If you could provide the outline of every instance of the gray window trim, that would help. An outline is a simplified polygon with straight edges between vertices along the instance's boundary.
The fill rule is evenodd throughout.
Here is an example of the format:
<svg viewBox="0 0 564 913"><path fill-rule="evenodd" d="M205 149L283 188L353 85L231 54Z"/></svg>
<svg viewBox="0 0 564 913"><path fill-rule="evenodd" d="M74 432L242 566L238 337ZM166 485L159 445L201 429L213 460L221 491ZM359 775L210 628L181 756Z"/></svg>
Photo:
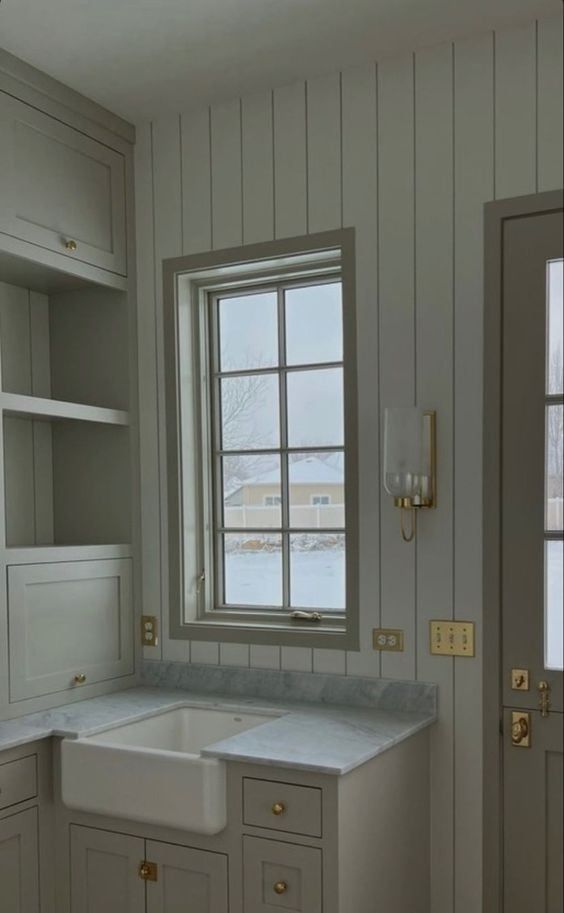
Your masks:
<svg viewBox="0 0 564 913"><path fill-rule="evenodd" d="M339 231L172 259L163 262L166 413L170 606L169 630L171 638L286 645L316 646L355 650L359 648L358 556L359 552L357 384L355 290L354 228ZM212 588L201 580L189 608L191 616L186 620L187 593L193 581L184 572L184 555L189 553L184 538L183 516L188 484L181 472L181 415L179 347L181 321L191 320L192 342L184 349L198 378L207 367L200 362L200 351L208 351L212 341L207 334L207 321L200 318L209 293L219 291L223 285L256 283L258 275L265 285L275 277L290 282L315 268L330 274L334 269L337 252L343 291L343 316L345 439L347 458L346 489L347 579L346 618L328 612L320 622L296 622L289 619L287 611L244 607L214 608L210 603ZM200 483L197 487L197 510L202 528L210 528L211 519L208 515L211 485L217 484L208 461L201 458L202 453L212 453L209 437L189 455ZM213 565L209 535L197 536L190 554L197 554L196 567L210 569ZM193 402L194 429L209 429L210 418L205 395L197 394ZM190 317L181 317L181 307L190 309ZM325 448L298 448L318 451Z"/></svg>

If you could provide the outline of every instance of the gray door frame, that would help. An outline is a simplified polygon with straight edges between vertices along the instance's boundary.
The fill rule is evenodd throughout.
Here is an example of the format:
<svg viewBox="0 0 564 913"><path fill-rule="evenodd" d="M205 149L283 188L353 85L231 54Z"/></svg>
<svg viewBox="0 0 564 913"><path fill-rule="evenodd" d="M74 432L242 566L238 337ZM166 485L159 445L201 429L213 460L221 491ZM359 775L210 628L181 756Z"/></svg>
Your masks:
<svg viewBox="0 0 564 913"><path fill-rule="evenodd" d="M488 203L485 207L484 232L484 388L483 411L483 735L483 909L484 913L501 913L503 881L502 876L503 848L502 761L501 572L501 374L503 277L502 270L504 220L561 210L563 205L563 191L557 190Z"/></svg>

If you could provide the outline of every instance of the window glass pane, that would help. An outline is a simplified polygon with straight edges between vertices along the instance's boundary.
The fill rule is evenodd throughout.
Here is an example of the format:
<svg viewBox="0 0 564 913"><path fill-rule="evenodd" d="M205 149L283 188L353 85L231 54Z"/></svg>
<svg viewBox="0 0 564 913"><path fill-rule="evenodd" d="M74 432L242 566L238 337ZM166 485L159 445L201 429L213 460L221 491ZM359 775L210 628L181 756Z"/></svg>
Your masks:
<svg viewBox="0 0 564 913"><path fill-rule="evenodd" d="M563 618L564 606L563 557L564 545L563 541L545 541L545 665L546 669L562 670L564 666L564 639Z"/></svg>
<svg viewBox="0 0 564 913"><path fill-rule="evenodd" d="M547 373L547 389L549 394L555 394L562 393L564 389L563 376L563 352L564 344L563 337L564 333L563 310L563 274L564 260L555 260L549 262L547 266L548 272L547 288L548 300L547 310L548 314Z"/></svg>
<svg viewBox="0 0 564 913"><path fill-rule="evenodd" d="M345 535L319 534L305 533L290 535L290 589L291 607L296 608L319 609L323 611L340 610L345 609Z"/></svg>
<svg viewBox="0 0 564 913"><path fill-rule="evenodd" d="M339 368L290 372L287 377L288 421L288 438L290 447L333 446L341 446L344 440L343 395L343 370Z"/></svg>
<svg viewBox="0 0 564 913"><path fill-rule="evenodd" d="M342 293L341 283L331 283L286 290L285 296L286 336L286 356L288 365L311 364L343 360Z"/></svg>
<svg viewBox="0 0 564 913"><path fill-rule="evenodd" d="M545 518L545 529L552 531L563 530L563 471L564 427L564 407L560 405L549 405L546 409L546 467L545 471L546 489Z"/></svg>
<svg viewBox="0 0 564 913"><path fill-rule="evenodd" d="M241 605L282 607L282 543L281 536L249 532L244 534L227 534L223 537L224 561L224 581L225 601L226 605Z"/></svg>
<svg viewBox="0 0 564 913"><path fill-rule="evenodd" d="M276 366L278 362L278 334L277 297L276 293L265 293L219 299L220 367L222 371L246 370Z"/></svg>
<svg viewBox="0 0 564 913"><path fill-rule="evenodd" d="M255 450L279 446L279 380L276 374L255 374L221 379L221 400L222 446L223 450Z"/></svg>
<svg viewBox="0 0 564 913"><path fill-rule="evenodd" d="M330 452L310 453L290 453L288 471L289 479L290 515L290 526L306 528L343 528L345 518L344 501L344 454L340 452Z"/></svg>
<svg viewBox="0 0 564 913"><path fill-rule="evenodd" d="M253 455L223 457L223 480L224 526L242 528L269 528L281 526L281 506L280 456L276 455L269 456Z"/></svg>

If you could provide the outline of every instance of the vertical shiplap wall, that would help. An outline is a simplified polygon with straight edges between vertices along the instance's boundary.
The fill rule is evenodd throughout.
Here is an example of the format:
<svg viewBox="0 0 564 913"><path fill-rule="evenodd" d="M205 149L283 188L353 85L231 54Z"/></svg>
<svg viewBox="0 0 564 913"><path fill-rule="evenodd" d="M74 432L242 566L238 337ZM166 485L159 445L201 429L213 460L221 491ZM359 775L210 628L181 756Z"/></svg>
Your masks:
<svg viewBox="0 0 564 913"><path fill-rule="evenodd" d="M137 195L139 262L139 321L145 611L162 615L161 647L145 651L146 658L427 680L440 683L440 720L433 734L431 853L433 861L432 913L478 913L481 909L481 655L470 661L429 656L427 623L432 616L473 620L481 634L481 509L483 204L488 200L557 188L562 182L562 30L554 18L466 40L247 97L141 126L137 136ZM170 641L167 628L167 558L160 260L178 255L341 227L356 226L360 436L361 544L361 652ZM382 407L415 403L438 410L439 506L421 519L417 543L407 546L400 540L397 513L380 490ZM380 624L404 628L407 646L403 654L380 656L371 650L371 629Z"/></svg>

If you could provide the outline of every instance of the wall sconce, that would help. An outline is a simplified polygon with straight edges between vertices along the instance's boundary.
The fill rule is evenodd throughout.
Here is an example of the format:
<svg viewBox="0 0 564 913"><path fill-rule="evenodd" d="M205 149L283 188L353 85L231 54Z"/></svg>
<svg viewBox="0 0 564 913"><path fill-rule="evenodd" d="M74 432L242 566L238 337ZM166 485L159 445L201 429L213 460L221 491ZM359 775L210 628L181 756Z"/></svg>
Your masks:
<svg viewBox="0 0 564 913"><path fill-rule="evenodd" d="M384 451L384 488L394 499L394 505L400 509L400 526L402 537L408 543L415 537L418 510L436 507L436 411L423 411L415 407L406 408L389 408L385 410ZM410 524L409 531L405 530L405 513L410 514Z"/></svg>

